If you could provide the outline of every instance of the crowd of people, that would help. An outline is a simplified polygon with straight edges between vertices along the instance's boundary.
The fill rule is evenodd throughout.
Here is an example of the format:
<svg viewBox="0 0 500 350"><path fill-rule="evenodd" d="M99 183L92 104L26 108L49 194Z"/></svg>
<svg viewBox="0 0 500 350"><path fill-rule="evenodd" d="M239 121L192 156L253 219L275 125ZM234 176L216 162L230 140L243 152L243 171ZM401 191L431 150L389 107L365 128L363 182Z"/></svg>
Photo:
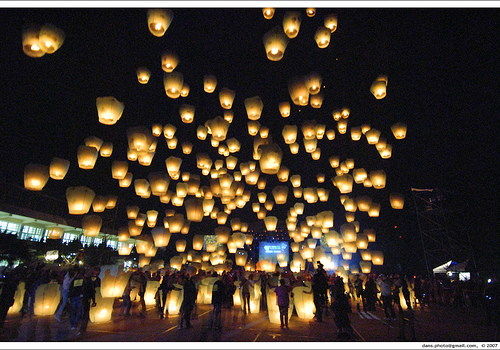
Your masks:
<svg viewBox="0 0 500 350"><path fill-rule="evenodd" d="M169 296L173 290L182 291L183 295L178 328L192 328L191 320L197 317L197 299L199 287L205 277L217 277L212 289L212 300L211 327L220 330L222 309L234 307L234 295L237 289L241 289L241 305L244 316L250 312L250 293L260 287L260 310L267 311L267 290L272 289L276 294L276 301L280 315L281 328L288 328L289 307L293 297L293 289L298 286L310 286L309 293L313 294L315 310L314 321L323 323L323 317L332 315L340 337L352 337L349 315L354 308L359 312L375 312L377 303L383 310L386 320L393 320L405 310L428 307L432 305L449 305L456 308L471 307L485 307L488 322L499 325L499 285L496 279L487 284L472 280L466 282L441 280L435 277L425 278L418 276L399 275L353 274L344 277L325 271L322 264L318 262L316 270L293 273L285 268L271 274L261 271L247 272L239 268L220 273L211 271L173 270L167 268L154 271L138 268L132 273L121 298L120 316L130 316L134 304L139 312L139 317L146 317L145 291L148 281L159 281L155 297L157 314L160 319L168 317ZM61 300L53 317L59 322L63 322L64 316L68 315L70 327L84 334L87 328L90 308L96 305L96 288L100 286L99 267L72 265L64 267L39 262L28 266L19 266L14 269L4 268L0 296L0 328L3 327L9 308L13 305L15 293L20 282L26 283L21 316L33 316L37 288L44 283L60 283ZM132 301L131 291L137 290Z"/></svg>

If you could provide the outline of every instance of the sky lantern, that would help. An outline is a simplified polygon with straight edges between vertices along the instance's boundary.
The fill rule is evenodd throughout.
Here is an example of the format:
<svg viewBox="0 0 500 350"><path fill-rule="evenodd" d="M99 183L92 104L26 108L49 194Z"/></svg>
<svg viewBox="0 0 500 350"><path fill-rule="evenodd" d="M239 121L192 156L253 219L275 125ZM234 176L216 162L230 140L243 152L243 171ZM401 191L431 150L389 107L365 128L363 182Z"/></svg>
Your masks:
<svg viewBox="0 0 500 350"><path fill-rule="evenodd" d="M337 128L339 133L342 134L346 134L347 130L348 122L346 119L342 119L337 122Z"/></svg>
<svg viewBox="0 0 500 350"><path fill-rule="evenodd" d="M259 162L259 165L262 173L272 175L277 174L280 168L281 164L282 156L282 152L279 146L274 143L259 146L259 148L262 152Z"/></svg>
<svg viewBox="0 0 500 350"><path fill-rule="evenodd" d="M371 252L372 258L372 264L375 265L383 265L384 260L384 256L382 251L373 251Z"/></svg>
<svg viewBox="0 0 500 350"><path fill-rule="evenodd" d="M406 124L398 122L398 123L395 124L391 126L391 130L393 134L396 139L404 139L406 136L407 128Z"/></svg>
<svg viewBox="0 0 500 350"><path fill-rule="evenodd" d="M105 125L112 125L116 123L121 117L123 113L124 109L124 103L119 101L115 97L109 96L99 97L96 99L96 103L98 115L99 122Z"/></svg>
<svg viewBox="0 0 500 350"><path fill-rule="evenodd" d="M22 40L23 52L30 57L34 58L38 58L44 56L46 52L42 50L42 44L39 39L39 29L33 26L30 26L23 29L22 36Z"/></svg>
<svg viewBox="0 0 500 350"><path fill-rule="evenodd" d="M324 22L324 26L329 29L331 33L335 32L337 28L338 20L336 15L334 14L330 14L326 16L325 17Z"/></svg>
<svg viewBox="0 0 500 350"><path fill-rule="evenodd" d="M204 241L204 235L196 234L193 237L192 241L192 245L193 249L199 251L203 249Z"/></svg>
<svg viewBox="0 0 500 350"><path fill-rule="evenodd" d="M362 134L361 127L351 127L350 132L351 130L351 138L353 141L357 141L361 139Z"/></svg>
<svg viewBox="0 0 500 350"><path fill-rule="evenodd" d="M131 237L135 237L140 235L142 233L143 227L143 226L136 225L135 220L130 220L128 223L128 228L129 234ZM128 255L127 253L126 255Z"/></svg>
<svg viewBox="0 0 500 350"><path fill-rule="evenodd" d="M339 190L341 194L345 194L353 192L352 191L353 179L352 175L348 174L344 174L339 176L339 175L334 178L334 184Z"/></svg>
<svg viewBox="0 0 500 350"><path fill-rule="evenodd" d="M370 197L366 196L361 196L357 198L356 201L359 211L365 212L369 212L368 211L372 203L372 199Z"/></svg>
<svg viewBox="0 0 500 350"><path fill-rule="evenodd" d="M149 210L146 212L147 218L147 223L148 227L155 227L158 215L158 211L154 210ZM151 223L152 225L152 226L150 225Z"/></svg>
<svg viewBox="0 0 500 350"><path fill-rule="evenodd" d="M149 9L147 14L148 24L149 31L156 37L162 37L166 31L169 27L173 19L174 15L172 11L167 9Z"/></svg>
<svg viewBox="0 0 500 350"><path fill-rule="evenodd" d="M267 231L275 231L277 226L278 218L274 216L266 216L264 219L264 221L266 228Z"/></svg>
<svg viewBox="0 0 500 350"><path fill-rule="evenodd" d="M120 180L124 178L127 174L128 170L128 164L126 161L118 160L114 160L112 164L111 165L111 174L114 180L115 179Z"/></svg>
<svg viewBox="0 0 500 350"><path fill-rule="evenodd" d="M39 285L36 289L34 299L35 297L34 307L33 311L36 316L44 316L53 315L56 311L59 303L61 299L61 289L59 283L44 283Z"/></svg>
<svg viewBox="0 0 500 350"><path fill-rule="evenodd" d="M140 209L138 206L134 205L130 205L126 207L126 210L128 219L135 220L137 217L139 213Z"/></svg>
<svg viewBox="0 0 500 350"><path fill-rule="evenodd" d="M181 146L183 154L187 154L187 155L191 154L193 148L193 144L190 142L182 142Z"/></svg>
<svg viewBox="0 0 500 350"><path fill-rule="evenodd" d="M90 207L95 197L95 192L87 187L83 186L79 186L75 187L71 187L67 188L66 192L66 196L68 205L68 209L70 214L79 215L86 214L90 209Z"/></svg>
<svg viewBox="0 0 500 350"><path fill-rule="evenodd" d="M328 46L330 42L331 35L331 31L329 29L324 26L321 26L316 30L314 38L319 48L323 49L324 48L328 47Z"/></svg>
<svg viewBox="0 0 500 350"><path fill-rule="evenodd" d="M333 129L328 129L325 133L327 137L328 141L329 139L330 141L335 139L335 130Z"/></svg>
<svg viewBox="0 0 500 350"><path fill-rule="evenodd" d="M201 198L191 197L184 201L184 203L186 211L186 219L192 222L201 222L203 218L203 201Z"/></svg>
<svg viewBox="0 0 500 350"><path fill-rule="evenodd" d="M139 67L138 69L137 67L136 73L138 81L141 84L147 84L149 81L151 75L151 71L148 68L144 67Z"/></svg>
<svg viewBox="0 0 500 350"><path fill-rule="evenodd" d="M99 151L104 141L97 137L93 136L89 136L84 140L84 144L87 146L96 148L97 151Z"/></svg>
<svg viewBox="0 0 500 350"><path fill-rule="evenodd" d="M301 17L299 12L295 11L288 11L284 14L283 21L283 30L287 36L291 39L295 38L297 36L300 29L301 21Z"/></svg>
<svg viewBox="0 0 500 350"><path fill-rule="evenodd" d="M166 194L167 190L170 183L170 179L166 173L167 172L152 172L148 174L148 179L149 181L152 194L156 196L160 196L164 194Z"/></svg>
<svg viewBox="0 0 500 350"><path fill-rule="evenodd" d="M372 186L376 189L381 189L385 188L386 184L386 174L384 170L374 170L370 172L369 176L372 183Z"/></svg>
<svg viewBox="0 0 500 350"><path fill-rule="evenodd" d="M61 47L63 43L65 38L65 34L63 30L49 23L45 23L40 29L38 37L39 37L40 49L44 52L48 54L52 54L56 51Z"/></svg>
<svg viewBox="0 0 500 350"><path fill-rule="evenodd" d="M244 101L245 108L247 113L248 119L254 121L260 119L263 108L263 102L259 96L254 96L252 97L246 98Z"/></svg>
<svg viewBox="0 0 500 350"><path fill-rule="evenodd" d="M164 73L164 86L167 96L173 99L177 99L180 95L181 90L183 85L184 78L182 73L175 71L176 72Z"/></svg>
<svg viewBox="0 0 500 350"><path fill-rule="evenodd" d="M317 109L321 108L324 98L323 94L322 93L318 93L318 94L310 96L310 103L311 107Z"/></svg>
<svg viewBox="0 0 500 350"><path fill-rule="evenodd" d="M280 185L273 188L272 193L275 200L276 204L280 205L286 203L288 195L288 188L289 187Z"/></svg>
<svg viewBox="0 0 500 350"><path fill-rule="evenodd" d="M344 223L346 224L342 224L340 228L340 232L342 236L343 241L347 243L350 242L355 242L357 237L357 234L356 229L353 223Z"/></svg>
<svg viewBox="0 0 500 350"><path fill-rule="evenodd" d="M103 142L101 147L99 151L100 152L100 156L106 158L111 156L113 151L113 143L111 142Z"/></svg>
<svg viewBox="0 0 500 350"><path fill-rule="evenodd" d="M29 190L34 191L41 191L48 181L50 176L49 167L45 165L30 163L25 166L24 171L24 187Z"/></svg>
<svg viewBox="0 0 500 350"><path fill-rule="evenodd" d="M290 104L288 101L283 101L285 102L280 102L279 106L279 110L282 117L285 118L289 117L291 113Z"/></svg>
<svg viewBox="0 0 500 350"><path fill-rule="evenodd" d="M263 38L263 42L267 57L271 61L279 61L283 58L289 39L287 36L279 26L275 26L269 31L264 34Z"/></svg>
<svg viewBox="0 0 500 350"><path fill-rule="evenodd" d="M208 129L207 127L203 125L199 125L197 129L197 138L200 140L205 140L208 134Z"/></svg>
<svg viewBox="0 0 500 350"><path fill-rule="evenodd" d="M288 88L289 94L291 99L294 104L300 106L304 106L308 105L309 101L309 92L303 80L299 78L295 78L289 81Z"/></svg>
<svg viewBox="0 0 500 350"><path fill-rule="evenodd" d="M134 180L134 187L136 195L140 197L144 197L150 189L150 185L148 181L145 179L138 179Z"/></svg>
<svg viewBox="0 0 500 350"><path fill-rule="evenodd" d="M325 135L326 125L324 124L316 124L315 127L316 138L319 140L323 139L324 135Z"/></svg>
<svg viewBox="0 0 500 350"><path fill-rule="evenodd" d="M177 67L179 60L178 55L172 52L167 52L162 55L162 68L164 72L169 73L173 72L176 67ZM181 90L182 88L182 84L181 82L181 87L178 89Z"/></svg>
<svg viewBox="0 0 500 350"><path fill-rule="evenodd" d="M69 169L70 163L68 160L63 159L55 157L54 157L51 162L49 168L49 172L50 178L57 180L63 180L66 175Z"/></svg>
<svg viewBox="0 0 500 350"><path fill-rule="evenodd" d="M369 216L372 217L378 217L380 212L381 205L378 203L372 202L368 211Z"/></svg>
<svg viewBox="0 0 500 350"><path fill-rule="evenodd" d="M245 266L248 257L248 253L245 250L241 249L237 249L235 256L235 262L237 266Z"/></svg>
<svg viewBox="0 0 500 350"><path fill-rule="evenodd" d="M368 247L368 238L366 234L360 233L361 234L357 234L356 244L358 249L367 249Z"/></svg>
<svg viewBox="0 0 500 350"><path fill-rule="evenodd" d="M380 131L374 128L372 128L365 133L365 134L368 144L371 144L376 145L379 140L381 133Z"/></svg>
<svg viewBox="0 0 500 350"><path fill-rule="evenodd" d="M125 188L129 187L132 183L133 178L133 174L131 172L127 172L124 178L123 179L119 179L119 187Z"/></svg>
<svg viewBox="0 0 500 350"><path fill-rule="evenodd" d="M388 81L386 76L381 75L373 82L370 88L371 93L373 94L376 99L383 99L386 95L386 89Z"/></svg>
<svg viewBox="0 0 500 350"><path fill-rule="evenodd" d="M189 95L190 89L189 85L185 82L184 82L182 87L181 90L181 97L187 97Z"/></svg>
<svg viewBox="0 0 500 350"><path fill-rule="evenodd" d="M94 212L103 212L106 208L107 198L104 196L96 196L93 201L92 204L92 208Z"/></svg>
<svg viewBox="0 0 500 350"><path fill-rule="evenodd" d="M303 133L304 140L312 140L316 138L316 122L312 120L308 120L304 121L301 127L302 135Z"/></svg>
<svg viewBox="0 0 500 350"><path fill-rule="evenodd" d="M209 120L204 124L208 127L208 132L213 135L212 136L213 139L220 142L225 140L230 123L228 122L220 116L215 117Z"/></svg>
<svg viewBox="0 0 500 350"><path fill-rule="evenodd" d="M176 242L176 251L180 253L184 252L186 248L187 242L185 239L178 239Z"/></svg>
<svg viewBox="0 0 500 350"><path fill-rule="evenodd" d="M404 205L404 196L400 193L391 193L390 196L390 203L392 208L395 209L403 209Z"/></svg>
<svg viewBox="0 0 500 350"><path fill-rule="evenodd" d="M314 8L307 8L306 11L306 15L309 17L314 17L316 14L316 9Z"/></svg>
<svg viewBox="0 0 500 350"><path fill-rule="evenodd" d="M215 91L217 84L217 79L215 75L205 75L204 78L204 91L208 93L212 93Z"/></svg>
<svg viewBox="0 0 500 350"><path fill-rule="evenodd" d="M219 100L222 108L227 110L231 109L235 96L235 91L232 90L225 87L220 90L219 95Z"/></svg>
<svg viewBox="0 0 500 350"><path fill-rule="evenodd" d="M297 129L298 129L296 125L286 125L283 127L282 134L283 138L286 144L290 145L296 142L297 136Z"/></svg>
<svg viewBox="0 0 500 350"><path fill-rule="evenodd" d="M388 144L383 148L379 150L379 153L382 159L387 159L391 158L392 154L392 145Z"/></svg>
<svg viewBox="0 0 500 350"><path fill-rule="evenodd" d="M251 136L256 136L261 126L259 122L250 120L250 121L247 122L248 134Z"/></svg>
<svg viewBox="0 0 500 350"><path fill-rule="evenodd" d="M82 228L84 236L89 237L97 237L100 231L102 224L102 218L98 215L93 214L91 215L86 215L82 220Z"/></svg>
<svg viewBox="0 0 500 350"><path fill-rule="evenodd" d="M337 156L332 156L329 158L329 162L332 168L336 168L339 167L340 163L340 158Z"/></svg>
<svg viewBox="0 0 500 350"><path fill-rule="evenodd" d="M305 137L303 141L305 150L308 153L313 153L317 148L317 139L315 138L311 139L307 139Z"/></svg>
<svg viewBox="0 0 500 350"><path fill-rule="evenodd" d="M169 176L173 178L180 170L181 165L182 163L182 159L178 157L170 156L165 160L167 171L169 175Z"/></svg>
<svg viewBox="0 0 500 350"><path fill-rule="evenodd" d="M64 232L64 228L59 226L56 226L52 227L48 227L47 230L47 238L50 239L61 239L63 236Z"/></svg>
<svg viewBox="0 0 500 350"><path fill-rule="evenodd" d="M268 20L273 18L275 11L275 9L273 8L263 8L262 10L264 18Z"/></svg>
<svg viewBox="0 0 500 350"><path fill-rule="evenodd" d="M290 181L293 187L300 187L301 185L301 175L297 174L290 176Z"/></svg>
<svg viewBox="0 0 500 350"><path fill-rule="evenodd" d="M181 117L182 122L188 124L193 122L195 113L195 107L191 105L187 104L182 104L179 109L179 113Z"/></svg>

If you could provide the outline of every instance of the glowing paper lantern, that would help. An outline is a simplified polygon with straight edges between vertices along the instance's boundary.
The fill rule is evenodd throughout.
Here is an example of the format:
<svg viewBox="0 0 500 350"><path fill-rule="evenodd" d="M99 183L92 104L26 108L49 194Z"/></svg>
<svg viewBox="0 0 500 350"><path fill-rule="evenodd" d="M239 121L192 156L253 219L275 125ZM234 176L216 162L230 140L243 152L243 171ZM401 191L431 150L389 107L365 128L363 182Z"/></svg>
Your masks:
<svg viewBox="0 0 500 350"><path fill-rule="evenodd" d="M386 174L384 170L374 170L370 172L369 177L371 181L372 185L375 189L381 189L385 188L386 184Z"/></svg>
<svg viewBox="0 0 500 350"><path fill-rule="evenodd" d="M78 148L77 155L79 167L82 169L87 169L85 170L93 169L97 159L98 155L98 150L95 148L90 146L80 145Z"/></svg>
<svg viewBox="0 0 500 350"><path fill-rule="evenodd" d="M370 88L371 93L373 94L376 99L383 99L386 95L387 80L387 76L379 76L372 84Z"/></svg>
<svg viewBox="0 0 500 350"><path fill-rule="evenodd" d="M212 139L216 141L224 141L226 138L227 132L230 124L224 119L220 116L218 116L214 118L209 120L204 124L207 128L209 133L212 134Z"/></svg>
<svg viewBox="0 0 500 350"><path fill-rule="evenodd" d="M49 168L49 172L50 178L57 180L63 180L69 169L70 163L68 160L67 160L55 157L54 157L51 162Z"/></svg>
<svg viewBox="0 0 500 350"><path fill-rule="evenodd" d="M403 209L404 205L404 197L402 194L398 193L391 193L390 195L390 199L391 207L394 209Z"/></svg>
<svg viewBox="0 0 500 350"><path fill-rule="evenodd" d="M286 186L277 186L273 188L272 193L275 200L276 204L280 205L286 203L288 195L288 187Z"/></svg>
<svg viewBox="0 0 500 350"><path fill-rule="evenodd" d="M310 320L314 318L314 314L316 310L314 303L313 295L312 290L310 286L298 286L300 287L295 287L292 292L294 293L293 302L298 317L302 319Z"/></svg>
<svg viewBox="0 0 500 350"><path fill-rule="evenodd" d="M82 228L84 236L89 237L97 237L100 231L102 224L102 218L98 215L86 215L82 220Z"/></svg>
<svg viewBox="0 0 500 350"><path fill-rule="evenodd" d="M301 21L301 17L299 12L293 11L288 11L284 14L283 21L283 30L287 36L291 39L296 37L297 36L300 29Z"/></svg>
<svg viewBox="0 0 500 350"><path fill-rule="evenodd" d="M370 217L378 217L380 212L381 205L378 203L372 203L369 208L368 213Z"/></svg>
<svg viewBox="0 0 500 350"><path fill-rule="evenodd" d="M331 35L331 31L327 28L324 26L322 26L317 29L314 38L319 48L323 49L324 48L328 47L328 46L330 42Z"/></svg>
<svg viewBox="0 0 500 350"><path fill-rule="evenodd" d="M277 174L281 166L282 152L280 148L277 144L273 143L272 144L262 145L258 147L262 152L261 157L259 161L259 165L262 173L267 174Z"/></svg>
<svg viewBox="0 0 500 350"><path fill-rule="evenodd" d="M170 25L172 21L174 16L172 11L167 9L149 9L147 14L149 31L156 37L162 37Z"/></svg>
<svg viewBox="0 0 500 350"><path fill-rule="evenodd" d="M97 305L95 307L91 307L89 313L89 318L92 323L101 323L110 321L112 315L115 298L103 298L101 292L101 287L98 287L94 290L96 291L95 296L95 300Z"/></svg>
<svg viewBox="0 0 500 350"><path fill-rule="evenodd" d="M266 216L264 219L264 221L266 228L267 231L275 231L278 222L278 218L274 216Z"/></svg>
<svg viewBox="0 0 500 350"><path fill-rule="evenodd" d="M120 298L122 295L124 290L128 283L132 270L124 271L120 265L105 265L101 266L101 270L99 276L101 280L100 294L104 298Z"/></svg>
<svg viewBox="0 0 500 350"><path fill-rule="evenodd" d="M281 60L283 56L289 41L289 39L280 27L276 26L266 33L265 33L263 37L263 41L267 57L271 61L277 61Z"/></svg>
<svg viewBox="0 0 500 350"><path fill-rule="evenodd" d="M333 182L334 184L339 190L341 194L346 194L352 192L353 178L350 174L342 174L344 175L337 176L335 177Z"/></svg>
<svg viewBox="0 0 500 350"><path fill-rule="evenodd" d="M372 263L369 261L360 261L359 263L361 270L362 273L367 274L371 273Z"/></svg>
<svg viewBox="0 0 500 350"><path fill-rule="evenodd" d="M274 293L275 288L266 288L266 294L267 308L269 320L272 324L280 324L281 322L279 308L277 304L277 299L275 291ZM293 314L294 303L290 301L288 309L288 322ZM291 293L290 291L289 296L291 300Z"/></svg>
<svg viewBox="0 0 500 350"><path fill-rule="evenodd" d="M164 73L164 86L167 96L173 99L178 99L176 98L180 97L181 90L183 86L184 78L182 73L175 71L168 73Z"/></svg>
<svg viewBox="0 0 500 350"><path fill-rule="evenodd" d="M231 109L235 96L235 91L233 91L233 90L223 87L219 93L219 98L222 108L227 109Z"/></svg>
<svg viewBox="0 0 500 350"><path fill-rule="evenodd" d="M103 142L102 147L101 145L100 153L101 157L109 157L112 155L113 149L113 143L111 142Z"/></svg>
<svg viewBox="0 0 500 350"><path fill-rule="evenodd" d="M205 75L204 78L204 91L208 93L212 93L215 91L217 84L217 80L216 76L212 75Z"/></svg>
<svg viewBox="0 0 500 350"><path fill-rule="evenodd" d="M335 32L337 28L338 20L336 15L334 14L330 14L326 16L324 20L324 26L329 29L331 33Z"/></svg>
<svg viewBox="0 0 500 350"><path fill-rule="evenodd" d="M105 125L112 125L116 123L121 117L123 113L124 107L124 103L120 102L115 98L111 96L104 97L99 97L96 99L96 103L98 115L99 122Z"/></svg>
<svg viewBox="0 0 500 350"><path fill-rule="evenodd" d="M302 106L306 106L309 102L309 92L303 80L304 79L299 79L295 78L290 81L288 85L289 94L292 101L295 105Z"/></svg>
<svg viewBox="0 0 500 350"><path fill-rule="evenodd" d="M365 136L367 140L368 144L372 144L376 145L379 140L381 132L378 130L374 128L372 128L365 133Z"/></svg>
<svg viewBox="0 0 500 350"><path fill-rule="evenodd" d="M8 315L11 315L19 313L22 309L23 305L25 290L26 292L25 287L26 283L24 281L20 281L18 284L14 297L14 304L10 307L8 311Z"/></svg>
<svg viewBox="0 0 500 350"><path fill-rule="evenodd" d="M264 18L268 20L273 18L275 11L275 9L273 8L263 8L262 10Z"/></svg>
<svg viewBox="0 0 500 350"><path fill-rule="evenodd" d="M253 96L255 97L250 97L245 99L244 101L245 107L247 113L248 119L254 121L260 119L263 107L263 102L259 96Z"/></svg>
<svg viewBox="0 0 500 350"><path fill-rule="evenodd" d="M397 123L391 126L391 130L393 134L396 139L404 139L406 136L407 128L406 124L401 123Z"/></svg>
<svg viewBox="0 0 500 350"><path fill-rule="evenodd" d="M162 55L162 68L166 73L170 73L174 71L178 64L179 60L178 55L173 52L167 52ZM183 84L182 82L178 90L181 90L182 90ZM180 95L180 91L179 92Z"/></svg>
<svg viewBox="0 0 500 350"><path fill-rule="evenodd" d="M67 188L66 193L66 197L68 205L69 214L80 215L88 213L91 205L94 199L95 195L94 191L84 186L79 186L75 187L71 187Z"/></svg>
<svg viewBox="0 0 500 350"><path fill-rule="evenodd" d="M24 167L24 187L29 190L34 191L41 191L48 181L50 174L48 166L30 163Z"/></svg>
<svg viewBox="0 0 500 350"><path fill-rule="evenodd" d="M56 282L52 282L39 285L36 290L35 296L34 311L35 316L46 316L54 314L60 301L61 297L61 289L60 285Z"/></svg>
<svg viewBox="0 0 500 350"><path fill-rule="evenodd" d="M201 222L203 218L203 199L199 198L191 197L184 201L184 203L186 210L186 214L187 220L194 222Z"/></svg>
<svg viewBox="0 0 500 350"><path fill-rule="evenodd" d="M136 71L138 82L141 84L147 84L149 81L151 75L151 71L148 68L144 67L139 67Z"/></svg>
<svg viewBox="0 0 500 350"><path fill-rule="evenodd" d="M35 27L31 26L23 29L22 36L22 40L23 52L30 57L34 58L38 58L43 56L46 52L42 48L42 44L39 38L40 29Z"/></svg>
<svg viewBox="0 0 500 350"><path fill-rule="evenodd" d="M195 111L195 107L191 105L187 104L183 104L179 109L179 113L181 117L182 122L188 124L193 122L194 118Z"/></svg>
<svg viewBox="0 0 500 350"><path fill-rule="evenodd" d="M379 251L373 251L371 252L372 258L372 264L375 265L383 265L384 259L384 257L383 252Z"/></svg>

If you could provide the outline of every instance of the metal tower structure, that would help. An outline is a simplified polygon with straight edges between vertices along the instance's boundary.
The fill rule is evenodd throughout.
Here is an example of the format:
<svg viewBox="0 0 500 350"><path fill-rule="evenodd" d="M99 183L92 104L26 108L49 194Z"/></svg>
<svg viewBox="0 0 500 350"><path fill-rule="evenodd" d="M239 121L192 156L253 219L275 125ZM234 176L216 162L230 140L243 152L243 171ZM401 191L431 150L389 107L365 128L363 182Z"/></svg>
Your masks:
<svg viewBox="0 0 500 350"><path fill-rule="evenodd" d="M462 223L464 218L463 214L451 209L448 205L448 200L442 191L435 189L422 189L412 188L413 199L416 212L418 227L420 234L424 257L425 266L429 274L433 274L432 269L451 260L459 263L469 258L471 263L475 265L469 235Z"/></svg>

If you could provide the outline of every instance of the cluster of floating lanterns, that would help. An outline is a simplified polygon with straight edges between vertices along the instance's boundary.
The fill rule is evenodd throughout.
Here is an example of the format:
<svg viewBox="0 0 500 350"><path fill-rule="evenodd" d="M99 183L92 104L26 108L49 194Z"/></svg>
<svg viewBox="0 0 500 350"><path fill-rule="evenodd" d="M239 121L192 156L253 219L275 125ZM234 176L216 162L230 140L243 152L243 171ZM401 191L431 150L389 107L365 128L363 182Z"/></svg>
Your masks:
<svg viewBox="0 0 500 350"><path fill-rule="evenodd" d="M353 254L359 252L362 259L359 268L368 273L373 265L383 265L383 252L368 250L368 244L375 241L375 233L369 228L361 230L355 218L355 212L366 212L371 217L378 217L381 205L367 196L350 197L354 186L359 185L377 190L386 189L386 175L383 169L368 170L357 166L354 159L330 155L329 162L334 172L330 187L325 185L326 173L317 173L317 183L326 187L303 186L301 174L291 174L283 159L282 142L272 138L272 129L260 123L265 101L259 96L251 96L244 99L249 134L253 139L253 159L243 161L235 157L241 148L241 142L235 138L226 138L234 116L232 110L236 91L218 85L216 75L204 75L203 92L213 95L219 86L218 97L223 113L198 126L195 137L216 149L222 159L212 159L205 151L192 154L193 142L181 142L183 158L170 156L165 159L165 170L148 173L148 178L134 178L128 163L136 161L144 167L149 166L157 155L156 148L162 137L170 150L178 148L177 127L171 124L130 127L127 131L127 160L113 160L110 174L121 188L133 188L139 198L155 197L170 208L163 215L153 209L141 212L138 206L131 204L126 207L129 225L118 230L120 255L129 255L133 246L128 243L131 237L136 239L135 247L141 258L141 265L148 264L159 248L168 246L173 235L181 234L174 244L179 255L172 258L169 265L179 268L188 261L194 266L207 269L229 269L228 252L235 255L235 264L250 269L274 270L276 266L266 261L250 264L245 248L254 238L248 233L248 224L231 214L248 205L269 231L276 231L278 217L268 214L275 205L285 205L292 196L307 203L297 203L289 210L285 221L291 238L293 257L289 267L296 272L304 267L306 261L322 261L325 266L347 271ZM335 140L337 133L357 142L364 138L369 145L374 145L383 160L392 157L392 147L377 129L367 124L348 127L349 108L332 110L333 127L310 120L303 120L301 125L287 124L281 131L282 140L292 154L297 154L302 146L314 161L323 155L318 144ZM98 213L115 207L118 199L115 195L101 196L86 186L67 187L66 194L69 214L82 216L83 235L94 237L100 233L102 221ZM292 105L320 109L323 101L322 78L316 71L307 75L291 78L288 84L289 100L282 101L273 106L284 119L292 115ZM276 26L263 35L263 45L269 61L281 60L290 41L297 37L302 23L300 11L286 11L281 26ZM23 50L31 58L55 52L64 42L64 32L51 25L45 25L39 30L28 29L23 34ZM41 191L49 179L63 180L70 166L69 160L54 158L50 165L28 164L25 168L24 179L25 189ZM188 97L190 89L183 74L176 69L180 59L174 52L165 52L161 58L165 94L172 99ZM98 157L112 157L114 145L91 135L77 150L78 167L85 170L93 169ZM338 233L334 228L333 212L325 211L299 219L304 213L304 205L330 201L333 187L340 192L340 202L345 211L345 222ZM99 123L109 126L116 124L124 112L125 104L112 96L102 96L95 99ZM153 8L148 11L147 22L150 33L157 37L163 36L173 20L173 11ZM188 233L191 223L201 222L204 217L211 217L219 225L215 230L216 244L205 243L203 235L196 235L190 243L182 235ZM314 39L320 49L326 48L337 27L337 15L331 14L324 17L324 25L317 29ZM388 80L386 76L378 76L371 85L370 91L376 99L385 99ZM183 124L195 123L196 106L185 103L178 110ZM136 70L138 84L148 84L152 71L143 65ZM406 125L398 122L390 128L396 141L406 137ZM183 171L183 161L194 156L200 175ZM404 197L398 193L390 193L391 208L403 209ZM276 176L281 184L266 192L266 176ZM268 20L274 17L275 9L265 8L262 15ZM330 253L317 243L325 238ZM343 263L334 264L332 256L342 256ZM306 9L307 17L316 16L316 9ZM252 198L251 188L257 188L259 196ZM60 238L61 232L54 230L53 238ZM279 265L283 267L288 263L281 258ZM183 206L186 216L180 211ZM232 227L225 226L228 220ZM297 141L302 137L303 145Z"/></svg>

